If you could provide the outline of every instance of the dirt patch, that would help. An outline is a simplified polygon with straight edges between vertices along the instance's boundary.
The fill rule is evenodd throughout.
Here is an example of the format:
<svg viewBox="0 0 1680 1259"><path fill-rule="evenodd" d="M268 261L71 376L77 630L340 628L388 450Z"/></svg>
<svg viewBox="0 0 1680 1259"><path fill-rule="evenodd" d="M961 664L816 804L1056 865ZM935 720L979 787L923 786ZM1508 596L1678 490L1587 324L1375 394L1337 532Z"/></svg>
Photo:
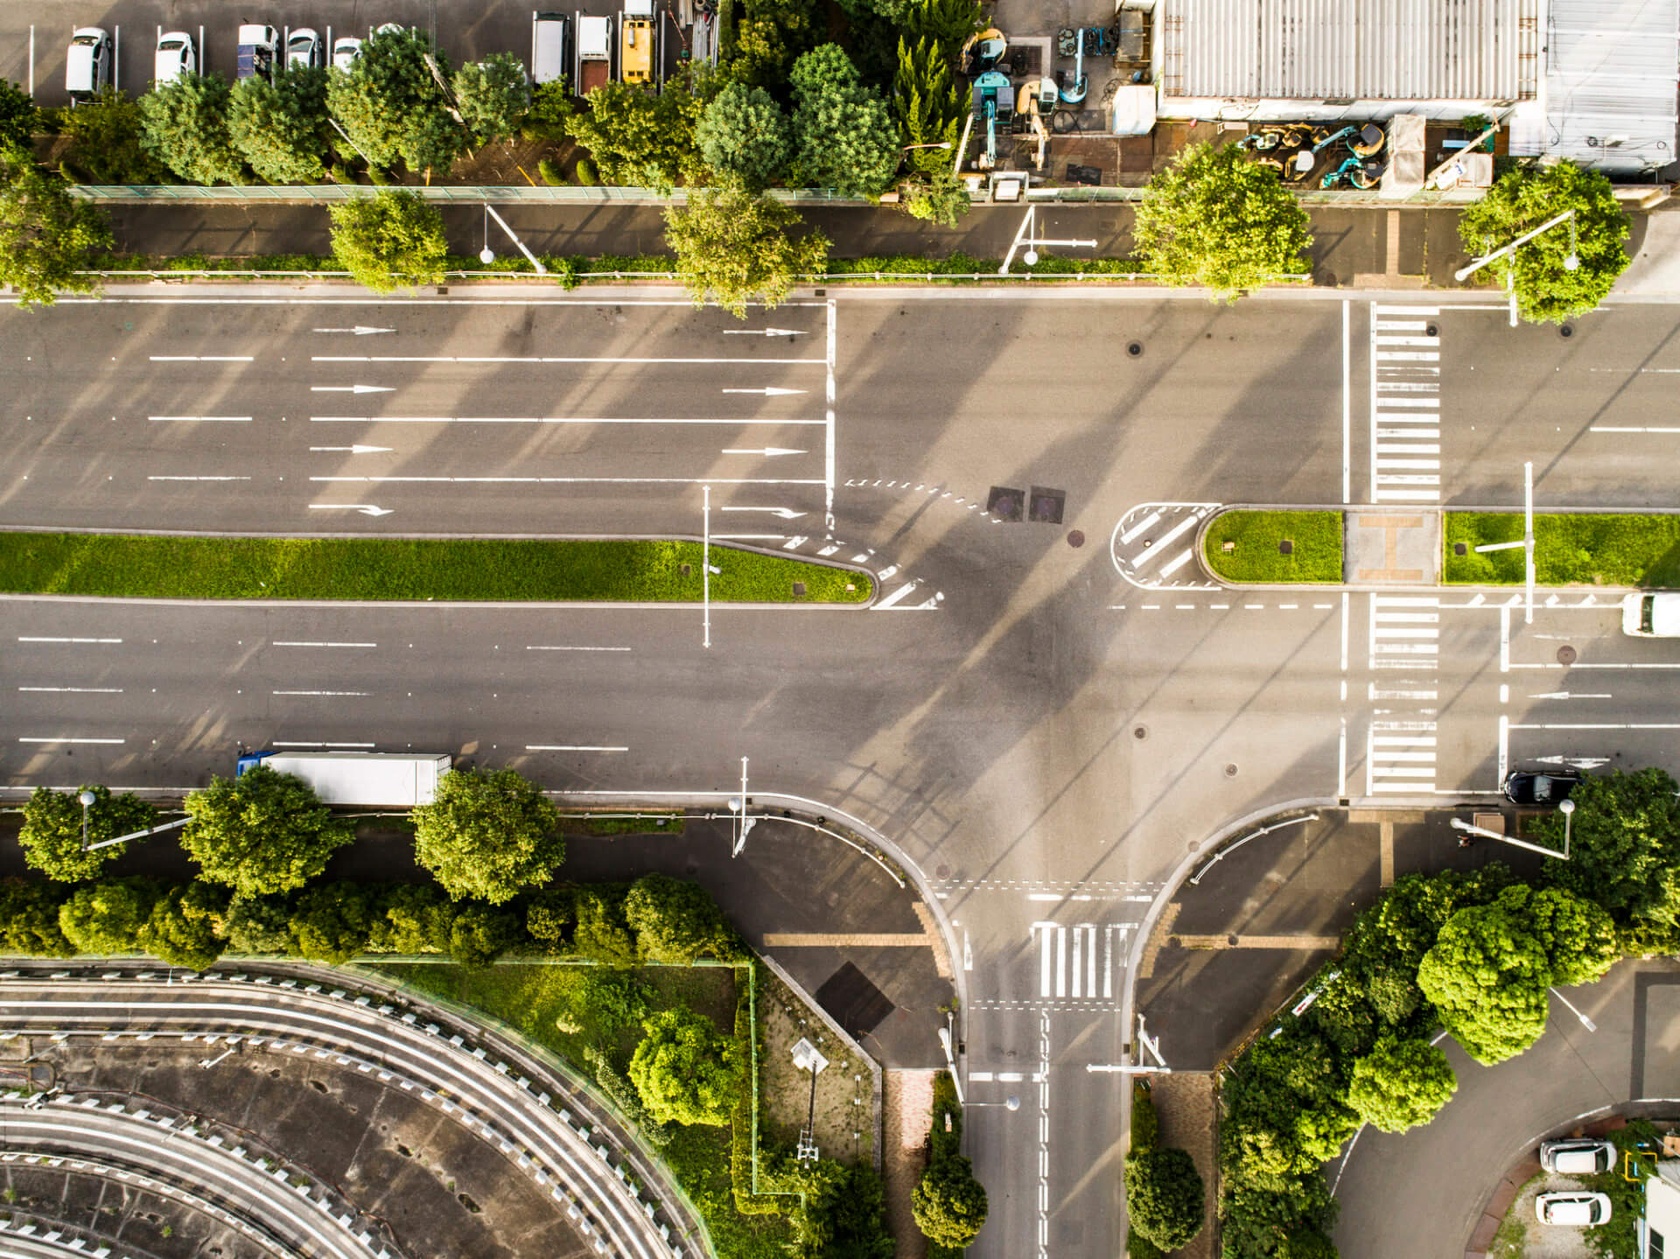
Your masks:
<svg viewBox="0 0 1680 1259"><path fill-rule="evenodd" d="M1158 1114L1161 1144L1181 1147L1189 1151L1204 1182L1204 1228L1191 1243L1173 1254L1184 1259L1214 1259L1218 1252L1216 1220L1217 1178L1217 1103L1214 1074L1209 1073L1174 1074L1152 1077L1150 1091Z"/></svg>
<svg viewBox="0 0 1680 1259"><path fill-rule="evenodd" d="M759 1009L765 1032L761 1075L763 1119L767 1136L792 1147L806 1123L811 1099L809 1074L794 1065L791 1051L800 1039L808 1039L828 1060L828 1066L818 1074L815 1102L815 1139L821 1154L849 1163L874 1157L876 1125L871 1068L781 981L772 977L760 988Z"/></svg>
<svg viewBox="0 0 1680 1259"><path fill-rule="evenodd" d="M1535 1198L1539 1193L1557 1190L1578 1190L1588 1187L1573 1177L1543 1172L1531 1178L1517 1194L1488 1251L1488 1259L1589 1259L1592 1253L1586 1244L1586 1230L1577 1228L1541 1226L1535 1217Z"/></svg>
<svg viewBox="0 0 1680 1259"><path fill-rule="evenodd" d="M911 1194L926 1167L926 1143L931 1121L935 1070L897 1070L885 1072L883 1083L884 1107L883 1169L888 1220L897 1248L897 1259L925 1259L926 1243L911 1215Z"/></svg>

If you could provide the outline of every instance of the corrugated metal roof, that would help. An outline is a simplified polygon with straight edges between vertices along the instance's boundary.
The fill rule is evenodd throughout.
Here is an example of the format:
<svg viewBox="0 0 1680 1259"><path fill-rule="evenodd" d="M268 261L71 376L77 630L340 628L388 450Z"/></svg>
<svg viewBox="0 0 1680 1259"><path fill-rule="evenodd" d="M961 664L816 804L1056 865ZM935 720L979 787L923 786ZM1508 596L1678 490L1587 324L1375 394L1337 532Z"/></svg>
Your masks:
<svg viewBox="0 0 1680 1259"><path fill-rule="evenodd" d="M1167 95L1194 98L1333 100L1515 100L1533 93L1539 0L1159 0L1163 92Z"/></svg>
<svg viewBox="0 0 1680 1259"><path fill-rule="evenodd" d="M1548 62L1545 83L1546 133L1543 152L1615 171L1634 171L1674 161L1677 123L1676 97L1677 57L1680 51L1680 0L1551 0L1546 36Z"/></svg>

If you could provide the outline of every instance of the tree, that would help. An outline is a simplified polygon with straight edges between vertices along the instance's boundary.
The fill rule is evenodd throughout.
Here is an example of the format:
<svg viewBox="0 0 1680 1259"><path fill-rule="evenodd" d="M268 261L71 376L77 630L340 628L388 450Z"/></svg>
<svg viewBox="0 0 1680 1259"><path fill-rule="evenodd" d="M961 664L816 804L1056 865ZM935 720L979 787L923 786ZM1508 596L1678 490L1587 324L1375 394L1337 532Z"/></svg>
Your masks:
<svg viewBox="0 0 1680 1259"><path fill-rule="evenodd" d="M322 872L331 853L354 840L353 826L335 819L303 780L258 764L233 781L215 776L208 788L188 794L184 808L193 820L183 830L182 846L200 866L202 879L231 887L239 896L255 896L297 889Z"/></svg>
<svg viewBox="0 0 1680 1259"><path fill-rule="evenodd" d="M448 255L441 215L416 192L383 188L371 198L358 197L330 207L333 255L355 281L376 292L389 292L404 286L442 283Z"/></svg>
<svg viewBox="0 0 1680 1259"><path fill-rule="evenodd" d="M1547 883L1567 889L1604 907L1619 924L1630 925L1643 920L1674 924L1680 914L1680 784L1659 768L1584 778L1570 794L1576 807L1570 822L1571 860L1548 862L1544 872ZM1553 811L1534 822L1534 835L1538 841L1561 852L1565 828L1563 815Z"/></svg>
<svg viewBox="0 0 1680 1259"><path fill-rule="evenodd" d="M634 185L665 192L699 171L699 157L694 134L705 105L701 98L673 82L657 95L640 85L614 81L591 91L587 96L588 110L573 116L566 127L573 140L591 151L604 183Z"/></svg>
<svg viewBox="0 0 1680 1259"><path fill-rule="evenodd" d="M466 63L455 72L452 83L457 105L464 122L478 144L483 145L515 135L533 100L523 63L512 53L492 53L479 62Z"/></svg>
<svg viewBox="0 0 1680 1259"><path fill-rule="evenodd" d="M14 82L0 79L0 149L19 149L27 152L31 147L34 135L40 124L39 112L30 96Z"/></svg>
<svg viewBox="0 0 1680 1259"><path fill-rule="evenodd" d="M1548 1013L1547 989L1551 981L1551 963L1526 911L1529 888L1519 884L1507 889L1493 904L1462 909L1448 921L1419 967L1418 981L1425 995L1436 1006L1443 1023L1469 1055L1485 1065L1493 1065L1523 1051L1543 1034Z"/></svg>
<svg viewBox="0 0 1680 1259"><path fill-rule="evenodd" d="M139 103L109 85L94 98L63 112L62 133L70 140L62 164L78 181L112 185L167 183L168 171L143 143L144 128Z"/></svg>
<svg viewBox="0 0 1680 1259"><path fill-rule="evenodd" d="M696 140L702 160L716 174L756 192L782 176L792 155L788 119L772 96L762 88L750 88L737 82L726 85L706 106L696 128Z"/></svg>
<svg viewBox="0 0 1680 1259"><path fill-rule="evenodd" d="M129 954L140 950L139 936L158 898L158 889L150 880L139 878L107 880L79 887L62 905L59 912L59 926L65 937L78 952L103 955Z"/></svg>
<svg viewBox="0 0 1680 1259"><path fill-rule="evenodd" d="M906 146L949 144L949 148L912 148L907 155L910 165L924 175L949 174L953 170L952 151L960 138L965 109L956 81L950 48L935 38L924 37L913 42L900 37L893 88L893 106L899 122L901 143Z"/></svg>
<svg viewBox="0 0 1680 1259"><path fill-rule="evenodd" d="M621 888L597 885L575 889L574 898L576 924L573 935L573 949L577 955L597 962L604 966L625 967L636 965L641 959L624 914L625 897Z"/></svg>
<svg viewBox="0 0 1680 1259"><path fill-rule="evenodd" d="M0 281L15 289L20 306L52 304L58 292L88 292L98 287L95 277L77 274L92 267L95 251L110 247L111 234L103 213L97 205L71 197L63 180L38 169L27 155L13 148L0 150Z"/></svg>
<svg viewBox="0 0 1680 1259"><path fill-rule="evenodd" d="M106 863L128 850L129 842L88 851L84 849L82 827L84 810L79 800L81 791L92 791L96 801L86 810L88 846L109 842L118 836L150 828L156 821L156 809L130 794L113 797L107 787L93 784L74 792L37 788L25 806L19 840L26 864L55 880L70 882L96 878Z"/></svg>
<svg viewBox="0 0 1680 1259"><path fill-rule="evenodd" d="M137 942L140 947L166 963L202 972L212 966L225 948L220 928L224 927L230 897L224 891L201 881L172 888L156 900L146 921L137 931Z"/></svg>
<svg viewBox="0 0 1680 1259"><path fill-rule="evenodd" d="M898 132L889 109L876 91L861 85L856 68L839 45L825 44L797 59L790 77L795 101L793 128L796 152L792 170L794 180L801 185L831 188L841 196L868 196L881 192L892 180L900 159Z"/></svg>
<svg viewBox="0 0 1680 1259"><path fill-rule="evenodd" d="M434 884L397 884L388 888L382 896L371 927L367 947L370 952L405 954L434 954L450 951L456 910L448 897Z"/></svg>
<svg viewBox="0 0 1680 1259"><path fill-rule="evenodd" d="M475 966L487 965L520 942L522 923L518 914L508 911L502 911L484 903L469 903L457 909L450 927L449 952L452 960L462 965Z"/></svg>
<svg viewBox="0 0 1680 1259"><path fill-rule="evenodd" d="M987 1196L983 1187L974 1176L970 1159L959 1155L932 1161L912 1192L912 1213L915 1223L925 1237L938 1245L960 1249L972 1244L985 1222L988 1210Z"/></svg>
<svg viewBox="0 0 1680 1259"><path fill-rule="evenodd" d="M970 35L978 32L986 25L984 10L978 0L909 0L901 23L913 39L930 38L943 45L949 53L956 54Z"/></svg>
<svg viewBox="0 0 1680 1259"><path fill-rule="evenodd" d="M1540 166L1526 165L1507 171L1480 200L1465 205L1459 220L1460 235L1467 251L1478 256L1497 250L1565 211L1574 210L1574 218L1547 231L1483 269L1503 287L1513 278L1518 312L1533 322L1561 322L1597 308L1630 262L1624 244L1631 230L1607 176L1566 161ZM1571 270L1567 260L1573 254L1579 264Z"/></svg>
<svg viewBox="0 0 1680 1259"><path fill-rule="evenodd" d="M305 890L294 902L288 926L291 952L302 958L340 965L366 950L375 923L377 899L373 891L353 882L339 880Z"/></svg>
<svg viewBox="0 0 1680 1259"><path fill-rule="evenodd" d="M60 909L68 890L57 884L36 880L9 878L0 880L0 949L9 954L36 956L71 957L77 950L63 934L59 923Z"/></svg>
<svg viewBox="0 0 1680 1259"><path fill-rule="evenodd" d="M228 117L231 97L229 86L221 76L185 73L139 98L144 146L183 180L192 184L242 183L244 164L230 137Z"/></svg>
<svg viewBox="0 0 1680 1259"><path fill-rule="evenodd" d="M551 946L551 951L563 951L568 930L575 918L575 891L569 887L544 888L535 894L527 904L526 929L528 935Z"/></svg>
<svg viewBox="0 0 1680 1259"><path fill-rule="evenodd" d="M1531 893L1528 904L1532 929L1549 959L1551 984L1569 986L1597 982L1621 956L1613 921L1601 907L1562 888L1547 888Z"/></svg>
<svg viewBox="0 0 1680 1259"><path fill-rule="evenodd" d="M271 895L236 895L230 903L225 920L224 932L229 947L236 953L256 955L284 955L291 947L290 922L295 898L288 894Z"/></svg>
<svg viewBox="0 0 1680 1259"><path fill-rule="evenodd" d="M666 210L666 241L676 255L676 271L698 306L710 299L742 319L750 301L772 308L784 301L798 276L821 271L826 261L829 241L814 231L794 241L786 231L803 223L793 208L735 187L692 191L686 205Z"/></svg>
<svg viewBox="0 0 1680 1259"><path fill-rule="evenodd" d="M415 828L415 858L455 900L471 897L502 905L525 889L546 883L565 856L565 844L559 830L559 813L535 785L514 770L486 771L453 770L440 780L433 803L416 807L411 815Z"/></svg>
<svg viewBox="0 0 1680 1259"><path fill-rule="evenodd" d="M1363 1121L1391 1134L1429 1123L1456 1092L1457 1079L1443 1052L1424 1039L1386 1040L1353 1064L1347 1101Z"/></svg>
<svg viewBox="0 0 1680 1259"><path fill-rule="evenodd" d="M1283 275L1306 273L1311 236L1307 215L1292 193L1283 187L1276 172L1255 162L1234 145L1217 149L1205 143L1185 148L1171 166L1155 174L1137 207L1133 230L1136 254L1150 273L1166 284L1207 286L1216 300L1228 300Z"/></svg>
<svg viewBox="0 0 1680 1259"><path fill-rule="evenodd" d="M1201 1230L1204 1220L1204 1183L1187 1150L1175 1147L1154 1147L1130 1154L1125 1161L1125 1184L1128 1221L1147 1240L1163 1250L1175 1250L1187 1245Z"/></svg>
<svg viewBox="0 0 1680 1259"><path fill-rule="evenodd" d="M776 90L785 83L789 67L798 56L813 46L819 19L816 0L746 0L743 15L737 23L729 70L736 80L747 85Z"/></svg>
<svg viewBox="0 0 1680 1259"><path fill-rule="evenodd" d="M912 217L951 228L955 228L972 204L962 183L947 170L940 170L924 180L918 180L910 186L904 205L906 210Z"/></svg>
<svg viewBox="0 0 1680 1259"><path fill-rule="evenodd" d="M444 54L433 50L429 38L422 32L403 29L377 31L364 42L348 73L333 73L328 83L328 107L345 130L352 148L375 166L388 169L401 159L411 171L448 171L465 140L464 128L450 113L439 78L447 79L449 68Z"/></svg>
<svg viewBox="0 0 1680 1259"><path fill-rule="evenodd" d="M645 959L657 963L687 965L706 953L721 957L729 948L729 929L712 897L697 884L653 872L638 879L629 889L623 909L627 925L636 935L638 951Z"/></svg>
<svg viewBox="0 0 1680 1259"><path fill-rule="evenodd" d="M233 144L258 177L272 184L284 185L317 183L326 175L322 156L328 152L327 72L316 67L285 71L273 82L258 74L239 81L232 90L228 118L229 134Z"/></svg>
<svg viewBox="0 0 1680 1259"><path fill-rule="evenodd" d="M683 1007L658 1012L642 1022L646 1034L631 1058L628 1074L649 1113L659 1122L714 1126L725 1126L746 1082L741 1050L732 1038L719 1033L708 1018Z"/></svg>

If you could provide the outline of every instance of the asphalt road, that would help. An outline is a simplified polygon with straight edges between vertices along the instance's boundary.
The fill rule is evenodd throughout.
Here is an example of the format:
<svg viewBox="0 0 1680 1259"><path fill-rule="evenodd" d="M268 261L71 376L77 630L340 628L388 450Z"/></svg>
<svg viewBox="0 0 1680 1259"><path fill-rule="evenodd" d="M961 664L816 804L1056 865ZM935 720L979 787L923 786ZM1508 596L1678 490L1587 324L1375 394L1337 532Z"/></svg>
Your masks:
<svg viewBox="0 0 1680 1259"><path fill-rule="evenodd" d="M284 532L700 534L706 485L716 533L795 554L857 557L881 579L877 609L712 610L712 648L702 647L700 609L176 606L21 600L4 604L0 776L8 784L193 786L231 769L234 742L440 750L520 767L559 790L731 791L747 756L752 785L852 813L896 843L941 896L957 937L972 1097L1024 1104L975 1110L970 1143L994 1203L977 1255L1111 1255L1119 1248L1119 1078L1084 1069L1121 1060L1125 959L1147 904L1190 849L1237 819L1289 800L1474 801L1494 791L1501 758L1668 763L1676 670L1664 647L1623 639L1608 595L1538 609L1533 623L1475 592L1232 592L1196 587L1187 551L1197 503L1364 503L1520 503L1522 458L1534 458L1541 504L1662 503L1671 433L1595 433L1592 426L1660 428L1664 372L1679 368L1671 307L1617 305L1583 322L1575 336L1505 328L1500 309L1399 299L1263 298L1228 307L1155 296L873 292L799 301L742 323L651 294L351 300L288 289L130 294L1 318L1 525ZM1009 523L990 511L997 488L1061 503L1061 523ZM1438 401L1438 437L1418 425L1396 455L1387 417L1407 398ZM1567 637L1587 670L1559 670L1551 635ZM1513 403L1515 383L1549 382Z"/></svg>

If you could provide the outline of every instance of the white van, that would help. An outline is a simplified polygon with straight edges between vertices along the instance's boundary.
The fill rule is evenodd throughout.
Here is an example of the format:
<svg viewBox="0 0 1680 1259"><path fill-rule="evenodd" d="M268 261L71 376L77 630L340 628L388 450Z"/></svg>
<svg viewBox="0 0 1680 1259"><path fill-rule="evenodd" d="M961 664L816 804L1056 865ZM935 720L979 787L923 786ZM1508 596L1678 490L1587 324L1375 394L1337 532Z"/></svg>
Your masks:
<svg viewBox="0 0 1680 1259"><path fill-rule="evenodd" d="M538 85L563 78L567 72L566 51L567 18L564 14L549 12L534 12L531 69L532 80Z"/></svg>
<svg viewBox="0 0 1680 1259"><path fill-rule="evenodd" d="M1623 603L1623 630L1626 635L1645 637L1680 638L1680 592L1664 592L1658 593L1636 592L1625 597Z"/></svg>
<svg viewBox="0 0 1680 1259"><path fill-rule="evenodd" d="M111 37L104 28L88 27L75 29L67 52L66 86L72 106L93 98L112 81L113 47Z"/></svg>

